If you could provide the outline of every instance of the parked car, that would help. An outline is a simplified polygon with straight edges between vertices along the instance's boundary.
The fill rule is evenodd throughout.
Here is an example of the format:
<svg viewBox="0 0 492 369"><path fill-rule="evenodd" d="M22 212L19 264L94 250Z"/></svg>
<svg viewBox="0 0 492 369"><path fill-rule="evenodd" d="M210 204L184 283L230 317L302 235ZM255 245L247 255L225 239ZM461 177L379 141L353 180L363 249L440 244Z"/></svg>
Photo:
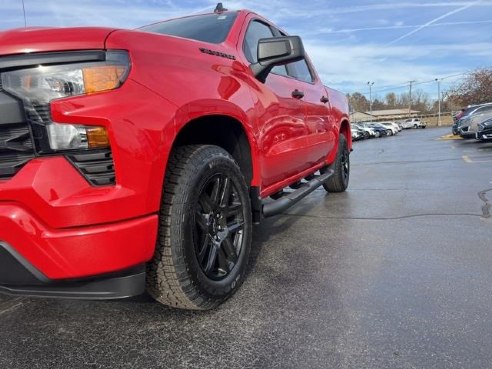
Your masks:
<svg viewBox="0 0 492 369"><path fill-rule="evenodd" d="M452 129L453 136L454 135L459 135L460 133L459 129L461 125L465 120L468 116L470 114L479 107L477 106L479 105L475 105L469 107L457 114L456 119L453 124L451 129Z"/></svg>
<svg viewBox="0 0 492 369"><path fill-rule="evenodd" d="M366 127L362 125L353 123L351 125L352 127L360 130L364 133L364 137L367 139L368 138L375 137L375 133L374 129L370 127Z"/></svg>
<svg viewBox="0 0 492 369"><path fill-rule="evenodd" d="M488 106L492 106L492 103L486 103L484 104L470 105L463 111L461 113L459 117L455 122L452 127L452 132L455 136L460 134L460 128L463 124L467 122L467 118L471 115L478 111L480 111L480 109ZM468 132L468 125L467 123L467 129L466 127L462 132ZM467 135L470 137L473 137L473 135ZM465 133L465 137L467 134Z"/></svg>
<svg viewBox="0 0 492 369"><path fill-rule="evenodd" d="M357 141L366 138L364 134L364 131L353 126L351 128L352 136L352 140L355 141Z"/></svg>
<svg viewBox="0 0 492 369"><path fill-rule="evenodd" d="M478 124L478 126L476 134L476 139L483 141L490 140L492 140L492 118L490 118Z"/></svg>
<svg viewBox="0 0 492 369"><path fill-rule="evenodd" d="M392 132L391 135L395 135L398 134L399 130L398 128L399 128L397 124L393 122L379 122L379 124L380 124L387 128L391 129Z"/></svg>
<svg viewBox="0 0 492 369"><path fill-rule="evenodd" d="M379 134L379 137L387 136L391 135L392 134L392 130L378 123L369 123L369 126L374 129L376 133L376 137L378 137L377 135Z"/></svg>
<svg viewBox="0 0 492 369"><path fill-rule="evenodd" d="M365 122L361 123L357 123L357 125L369 130L373 136L374 137L380 137L380 133L371 126L371 123Z"/></svg>
<svg viewBox="0 0 492 369"><path fill-rule="evenodd" d="M219 3L216 11L157 23L135 30L107 28L29 28L0 32L0 293L94 299L122 298L143 293L146 287L153 299L176 308L202 310L214 308L234 294L244 280L251 248L253 224L281 213L319 187L331 192L344 192L349 183L351 138L347 97L342 93L323 85L298 36L288 36L273 23L249 10L225 11ZM284 193L286 186L297 188Z"/></svg>
<svg viewBox="0 0 492 369"><path fill-rule="evenodd" d="M416 128L426 128L426 122L422 120L419 118L410 118L402 122L402 127L403 129Z"/></svg>
<svg viewBox="0 0 492 369"><path fill-rule="evenodd" d="M460 119L460 124L458 130L461 137L466 138L472 138L476 136L477 128L478 124L492 117L492 105L488 104L475 108L471 113L464 117Z"/></svg>

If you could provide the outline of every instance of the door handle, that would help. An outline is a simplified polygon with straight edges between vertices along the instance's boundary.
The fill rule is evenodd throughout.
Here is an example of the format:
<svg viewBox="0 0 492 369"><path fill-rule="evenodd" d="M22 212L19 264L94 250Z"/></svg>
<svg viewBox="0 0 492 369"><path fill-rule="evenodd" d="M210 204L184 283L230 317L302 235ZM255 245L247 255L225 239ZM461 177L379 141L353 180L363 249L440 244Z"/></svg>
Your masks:
<svg viewBox="0 0 492 369"><path fill-rule="evenodd" d="M304 96L304 92L301 91L297 89L295 89L292 93L292 97L293 97L297 99L302 99Z"/></svg>
<svg viewBox="0 0 492 369"><path fill-rule="evenodd" d="M329 98L325 96L322 96L320 100L322 103L325 103L329 102Z"/></svg>

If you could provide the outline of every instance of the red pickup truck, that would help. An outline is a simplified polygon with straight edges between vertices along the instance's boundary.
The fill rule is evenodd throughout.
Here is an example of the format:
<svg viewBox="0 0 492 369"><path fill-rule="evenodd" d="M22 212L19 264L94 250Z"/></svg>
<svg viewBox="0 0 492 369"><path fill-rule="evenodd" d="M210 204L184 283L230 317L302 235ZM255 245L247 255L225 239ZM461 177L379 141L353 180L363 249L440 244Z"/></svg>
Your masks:
<svg viewBox="0 0 492 369"><path fill-rule="evenodd" d="M214 13L196 15L157 23L134 30L99 28L29 28L0 32L0 291L12 294L73 298L108 299L138 295L146 289L158 302L184 309L211 309L232 295L244 279L254 223L282 212L321 185L328 191L344 191L348 184L351 137L346 96L323 85L304 49L300 37L290 36L262 17L250 11L227 11L218 7Z"/></svg>

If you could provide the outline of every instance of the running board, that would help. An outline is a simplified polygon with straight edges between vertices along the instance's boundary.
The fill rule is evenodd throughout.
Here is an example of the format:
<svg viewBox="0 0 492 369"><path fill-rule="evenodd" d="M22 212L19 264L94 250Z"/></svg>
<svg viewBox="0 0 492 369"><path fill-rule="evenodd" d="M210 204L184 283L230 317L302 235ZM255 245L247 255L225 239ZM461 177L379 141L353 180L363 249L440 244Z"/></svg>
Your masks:
<svg viewBox="0 0 492 369"><path fill-rule="evenodd" d="M286 192L285 195L274 201L264 204L262 208L264 218L273 216L279 214L298 202L316 189L324 183L329 177L333 175L334 171L331 169L320 175L315 176L307 182L302 184L299 188L292 192Z"/></svg>

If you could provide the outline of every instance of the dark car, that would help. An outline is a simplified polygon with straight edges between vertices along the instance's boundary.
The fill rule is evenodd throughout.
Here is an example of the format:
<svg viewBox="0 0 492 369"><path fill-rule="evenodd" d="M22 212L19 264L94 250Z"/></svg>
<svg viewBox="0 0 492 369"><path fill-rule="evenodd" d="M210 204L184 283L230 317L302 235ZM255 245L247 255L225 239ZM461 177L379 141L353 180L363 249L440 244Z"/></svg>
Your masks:
<svg viewBox="0 0 492 369"><path fill-rule="evenodd" d="M476 138L481 141L492 140L492 118L490 118L478 124L478 126L476 134Z"/></svg>
<svg viewBox="0 0 492 369"><path fill-rule="evenodd" d="M378 123L372 123L368 125L374 129L376 133L379 133L379 137L387 136L392 135L392 130Z"/></svg>

